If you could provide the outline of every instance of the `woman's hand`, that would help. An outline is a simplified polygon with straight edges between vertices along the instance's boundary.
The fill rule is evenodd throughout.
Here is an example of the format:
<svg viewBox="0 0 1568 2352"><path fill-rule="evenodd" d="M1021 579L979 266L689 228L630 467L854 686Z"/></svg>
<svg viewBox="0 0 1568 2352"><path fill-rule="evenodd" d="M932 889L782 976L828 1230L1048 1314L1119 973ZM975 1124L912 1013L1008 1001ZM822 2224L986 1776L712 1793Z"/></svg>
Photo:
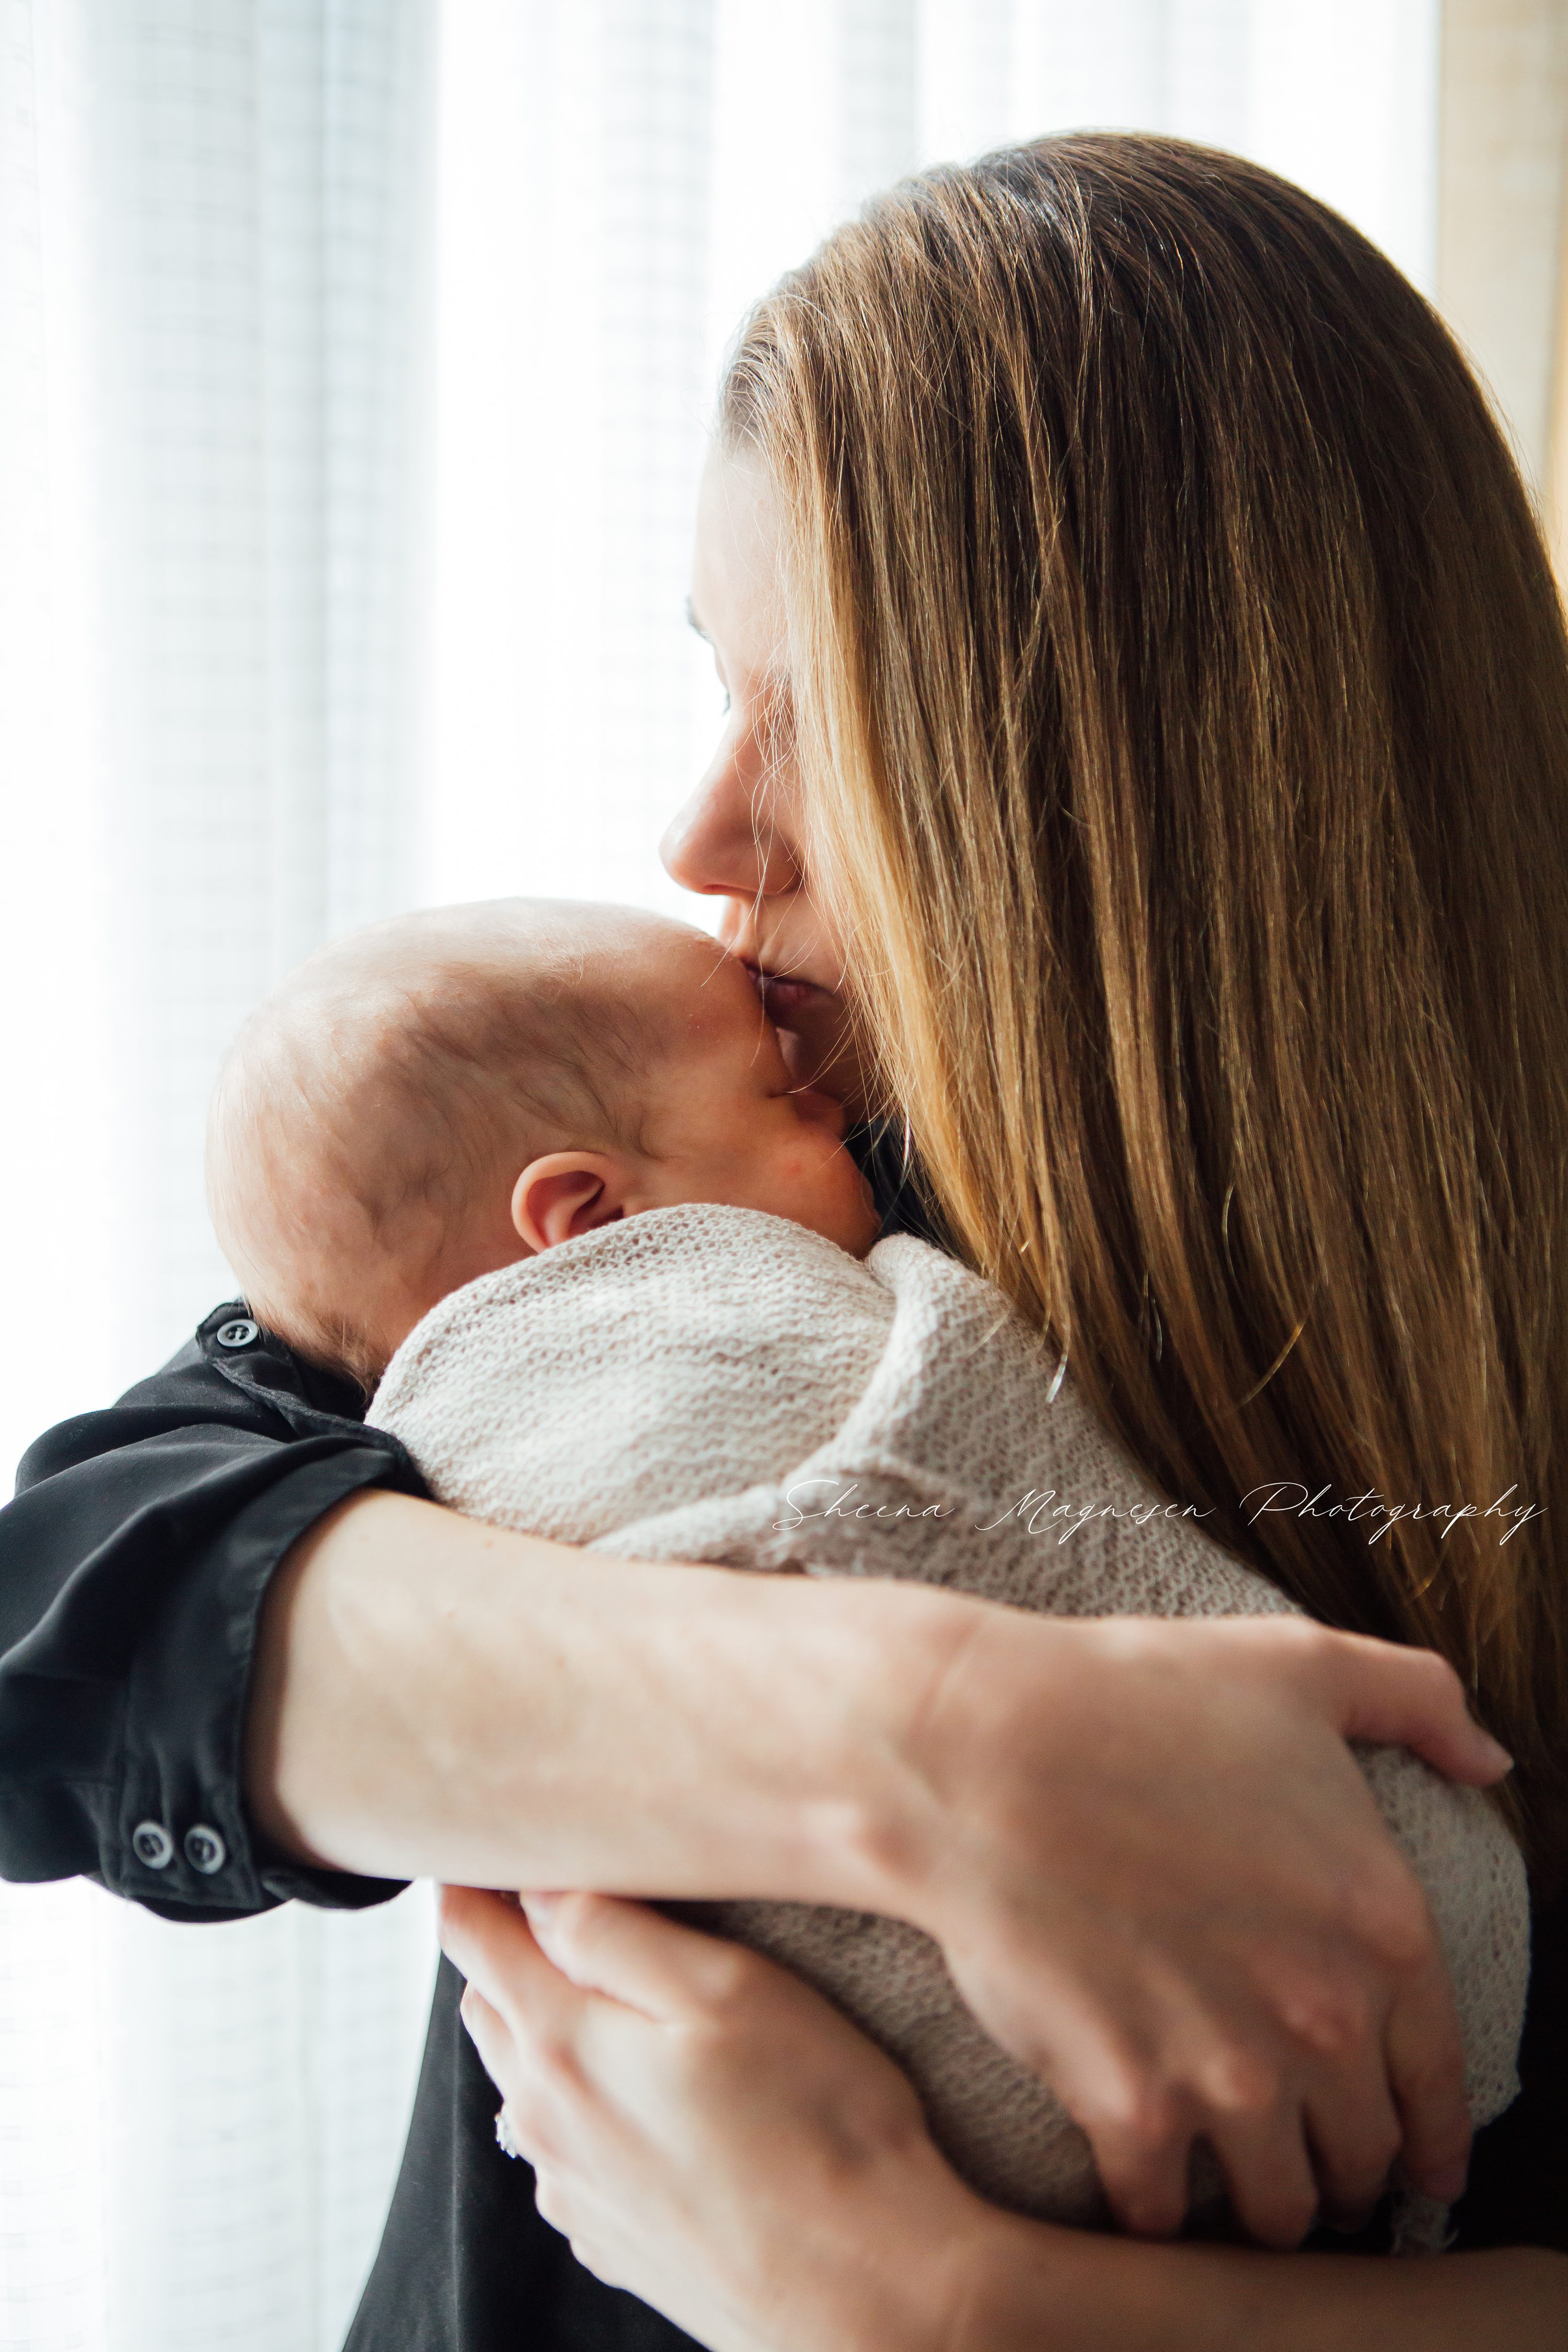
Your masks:
<svg viewBox="0 0 1568 2352"><path fill-rule="evenodd" d="M908 2083L818 1996L770 1963L624 1902L592 1896L525 1897L533 1933L507 1898L447 1887L441 1896L441 1942L468 1982L461 2013L505 2105L515 2140L537 2169L539 2206L591 2270L654 2305L713 2352L1558 2352L1568 2308L1568 2260L1531 2249L1405 2261L1140 2243L1028 2221L984 2204L955 2178L932 2147Z"/></svg>
<svg viewBox="0 0 1568 2352"><path fill-rule="evenodd" d="M1201 2133L1220 2156L1240 2218L1265 2243L1298 2243L1320 2206L1336 2221L1370 2211L1398 2154L1417 2186L1449 2200L1462 2188L1469 2133L1460 2041L1445 1964L1421 1886L1394 1843L1344 1742L1350 1738L1412 1745L1458 1777L1480 1779L1482 1737L1463 1723L1458 1681L1441 1661L1283 1618L1174 1623L1110 1619L1043 1624L994 1609L974 1616L966 1645L944 1658L926 1698L919 1738L935 1819L917 1876L923 1907L911 1916L941 1942L959 1989L992 2035L1047 2080L1089 2135L1117 2217L1131 2231L1163 2235L1180 2225L1191 2140Z"/></svg>
<svg viewBox="0 0 1568 2352"><path fill-rule="evenodd" d="M1179 2222L1190 2143L1202 2133L1219 2149L1244 2220L1265 2241L1298 2240L1318 2202L1348 2216L1373 2199L1394 2153L1431 2195L1455 2193L1469 2140L1454 2010L1427 1906L1344 1745L1347 1738L1406 1745L1457 1779L1485 1784L1507 1761L1468 1718L1458 1680L1437 1658L1281 1618L1198 1622L1052 1620L901 1583L740 1576L720 1569L620 1563L478 1524L405 1496L366 1495L326 1516L278 1574L262 1624L250 1720L248 1791L263 1829L300 1856L371 1874L714 1898L753 1895L874 1910L910 1920L937 1939L969 2004L996 2040L1050 2082L1086 2129L1123 2223L1153 2234Z"/></svg>
<svg viewBox="0 0 1568 2352"><path fill-rule="evenodd" d="M804 2352L804 2347L947 2347L953 2342L966 2233L987 2211L955 2178L931 2144L913 2090L897 2068L805 1984L764 1959L625 1901L584 1895L523 1898L528 1917L498 1895L446 1887L440 1896L440 1942L468 1981L461 2015L504 2100L513 2139L536 2169L538 2208L597 2277L638 2294L714 2352Z"/></svg>

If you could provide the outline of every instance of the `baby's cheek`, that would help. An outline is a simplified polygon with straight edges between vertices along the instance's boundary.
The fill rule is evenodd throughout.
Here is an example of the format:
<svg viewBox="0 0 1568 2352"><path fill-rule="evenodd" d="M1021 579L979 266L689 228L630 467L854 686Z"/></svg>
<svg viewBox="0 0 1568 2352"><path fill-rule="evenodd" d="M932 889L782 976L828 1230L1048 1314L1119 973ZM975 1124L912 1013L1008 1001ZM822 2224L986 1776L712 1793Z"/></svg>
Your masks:
<svg viewBox="0 0 1568 2352"><path fill-rule="evenodd" d="M768 1194L777 1204L777 1213L798 1216L823 1195L826 1171L821 1159L802 1141L778 1146L768 1155L762 1181Z"/></svg>
<svg viewBox="0 0 1568 2352"><path fill-rule="evenodd" d="M860 1229L872 1216L866 1182L851 1155L837 1140L824 1135L820 1145L802 1150L796 1155L797 1217L826 1230L845 1246L858 1246Z"/></svg>
<svg viewBox="0 0 1568 2352"><path fill-rule="evenodd" d="M840 1190L844 1175L842 1164L847 1158L840 1145L824 1130L807 1129L786 1155L792 1179L815 1190Z"/></svg>

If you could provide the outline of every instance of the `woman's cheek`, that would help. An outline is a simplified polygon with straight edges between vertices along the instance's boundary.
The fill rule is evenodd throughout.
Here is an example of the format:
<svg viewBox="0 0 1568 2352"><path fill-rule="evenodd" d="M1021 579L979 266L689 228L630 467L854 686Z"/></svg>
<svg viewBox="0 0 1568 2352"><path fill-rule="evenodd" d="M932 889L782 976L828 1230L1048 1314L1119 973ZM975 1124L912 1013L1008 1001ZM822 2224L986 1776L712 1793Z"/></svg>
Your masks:
<svg viewBox="0 0 1568 2352"><path fill-rule="evenodd" d="M801 1008L791 1015L792 1027L780 1027L780 1045L787 1069L797 1086L820 1086L857 1113L864 1108L864 1076L847 1034L843 1009L833 997L826 997L819 1005Z"/></svg>

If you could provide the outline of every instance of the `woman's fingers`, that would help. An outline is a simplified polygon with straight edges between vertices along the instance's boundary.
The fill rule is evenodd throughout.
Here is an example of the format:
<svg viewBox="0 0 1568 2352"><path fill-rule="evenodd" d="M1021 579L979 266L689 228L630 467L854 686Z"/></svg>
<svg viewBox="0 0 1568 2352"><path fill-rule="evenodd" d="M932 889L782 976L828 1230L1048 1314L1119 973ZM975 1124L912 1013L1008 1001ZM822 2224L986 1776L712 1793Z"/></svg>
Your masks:
<svg viewBox="0 0 1568 2352"><path fill-rule="evenodd" d="M521 2046L542 2049L581 2032L595 2003L617 2005L656 2022L675 2023L720 2016L751 1992L764 1996L774 1974L743 1948L678 1924L639 1903L590 1893L524 1893L520 1909L500 1894L447 1886L438 1891L438 1932L442 1948L467 1979L497 2010Z"/></svg>
<svg viewBox="0 0 1568 2352"><path fill-rule="evenodd" d="M1342 1987L1337 2033L1333 2003L1322 2004L1330 2027L1326 2039L1302 2034L1320 2063L1342 2060L1354 2092L1340 2101L1337 2121L1331 2122L1328 2099L1321 2101L1320 2137L1325 2161L1338 2176L1340 2146L1348 2148L1351 2171L1360 2171L1363 2141L1375 2147L1385 2134L1390 2110L1398 2117L1396 2147L1412 2186L1438 2200L1450 2200L1463 2189L1472 2128L1466 2087L1464 2043L1451 1978L1428 1900L1408 1864L1363 1883L1350 1910L1358 1942L1382 1970L1388 1991L1380 2032L1377 2011L1361 2003L1346 2013Z"/></svg>
<svg viewBox="0 0 1568 2352"><path fill-rule="evenodd" d="M1388 2091L1401 2127L1398 2151L1412 2186L1432 2197L1449 2201L1464 2189L1471 2136L1462 2037L1451 1980L1428 1904L1413 1872L1384 1869L1374 1886L1364 1884L1352 1908L1359 1944L1382 1968L1392 1992L1384 2041ZM1320 1634L1311 1645L1307 1669L1327 1696L1331 1717L1345 1739L1410 1749L1453 1780L1477 1786L1491 1786L1511 1768L1511 1757L1469 1717L1462 1683L1453 1668L1436 1654L1337 1632ZM1363 2189L1343 2190L1342 2181L1363 2182L1371 2156L1386 2135L1388 2103L1370 2083L1353 2104L1320 2108L1320 2165L1352 2210L1365 2202Z"/></svg>
<svg viewBox="0 0 1568 2352"><path fill-rule="evenodd" d="M757 1976L757 1963L743 1948L677 1923L640 1903L588 1893L524 1895L520 1898L538 1944L558 1969L580 1989L605 1995L652 2018L675 2021L719 2011Z"/></svg>
<svg viewBox="0 0 1568 2352"><path fill-rule="evenodd" d="M1361 2084L1357 2095L1337 2083L1308 2103L1306 2119L1323 2219L1339 2229L1358 2229L1368 2219L1385 2190L1403 2137L1398 2116L1384 2083Z"/></svg>
<svg viewBox="0 0 1568 2352"><path fill-rule="evenodd" d="M501 2088L501 2075L507 2071L515 2048L511 2032L499 2011L470 1982L465 1989L460 2006L461 2020L490 2079Z"/></svg>
<svg viewBox="0 0 1568 2352"><path fill-rule="evenodd" d="M551 2159L560 2146L563 2120L592 2097L583 2065L595 1996L574 1986L545 1956L514 1903L500 1894L447 1886L438 1892L437 1924L442 1948L467 1979L459 2008L463 2023L507 2110L515 2143L535 2166Z"/></svg>
<svg viewBox="0 0 1568 2352"><path fill-rule="evenodd" d="M1333 1632L1314 1644L1316 1673L1321 1677L1331 1717L1345 1739L1409 1748L1450 1780L1475 1786L1491 1786L1512 1768L1512 1758L1469 1716L1462 1683L1454 1669L1434 1652L1394 1646L1370 1637Z"/></svg>
<svg viewBox="0 0 1568 2352"><path fill-rule="evenodd" d="M1281 2249L1298 2246L1312 2226L1321 2199L1309 2156L1300 2110L1271 2110L1238 2084L1225 2121L1211 2124L1209 2136L1226 2179L1232 2208L1244 2229L1259 2243Z"/></svg>
<svg viewBox="0 0 1568 2352"><path fill-rule="evenodd" d="M1190 2154L1195 2137L1206 2142L1222 2173L1231 2205L1242 2227L1260 2243L1286 2249L1300 2244L1319 2214L1340 2226L1360 2226L1383 2195L1401 2144L1401 2126L1386 2086L1375 2070L1340 2071L1307 2099L1267 2068L1250 2066L1226 2051L1205 2069L1202 2119L1184 2097L1151 2098L1129 2068L1122 2100L1112 2107L1098 2106L1091 2118L1097 2161L1115 2221L1128 2233L1154 2239L1175 2235L1186 2216L1191 2191Z"/></svg>
<svg viewBox="0 0 1568 2352"><path fill-rule="evenodd" d="M1464 2053L1448 1970L1434 1931L1427 1958L1394 2007L1387 2031L1388 2074L1402 2125L1401 2165L1412 2186L1426 2196L1450 2202L1463 2192L1468 2171L1472 2126L1466 2091Z"/></svg>
<svg viewBox="0 0 1568 2352"><path fill-rule="evenodd" d="M498 1893L447 1885L437 1891L437 1930L440 1946L468 1983L497 2011L513 2033L524 2028L534 2036L564 2032L581 2015L585 1997L543 1955L527 1922L516 1906Z"/></svg>
<svg viewBox="0 0 1568 2352"><path fill-rule="evenodd" d="M1179 2129L1163 2108L1133 2092L1123 2109L1114 2116L1100 2115L1093 2133L1097 2167L1117 2226L1132 2235L1152 2238L1172 2237L1181 2229L1188 2207L1190 2128Z"/></svg>

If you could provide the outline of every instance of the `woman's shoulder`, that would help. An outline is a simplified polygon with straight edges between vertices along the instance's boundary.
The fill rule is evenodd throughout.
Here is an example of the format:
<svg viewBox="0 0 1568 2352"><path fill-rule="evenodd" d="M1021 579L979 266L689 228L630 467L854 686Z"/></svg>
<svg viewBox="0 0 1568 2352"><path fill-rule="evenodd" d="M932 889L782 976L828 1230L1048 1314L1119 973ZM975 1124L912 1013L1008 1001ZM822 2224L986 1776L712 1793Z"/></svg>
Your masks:
<svg viewBox="0 0 1568 2352"><path fill-rule="evenodd" d="M112 1405L76 1413L46 1432L25 1454L17 1472L18 1493L106 1453L186 1430L232 1431L242 1435L283 1440L351 1432L363 1421L364 1398L357 1387L307 1362L257 1321L243 1300L231 1300L214 1309L166 1364L123 1393ZM91 1381L91 1366L83 1364L83 1386Z"/></svg>

